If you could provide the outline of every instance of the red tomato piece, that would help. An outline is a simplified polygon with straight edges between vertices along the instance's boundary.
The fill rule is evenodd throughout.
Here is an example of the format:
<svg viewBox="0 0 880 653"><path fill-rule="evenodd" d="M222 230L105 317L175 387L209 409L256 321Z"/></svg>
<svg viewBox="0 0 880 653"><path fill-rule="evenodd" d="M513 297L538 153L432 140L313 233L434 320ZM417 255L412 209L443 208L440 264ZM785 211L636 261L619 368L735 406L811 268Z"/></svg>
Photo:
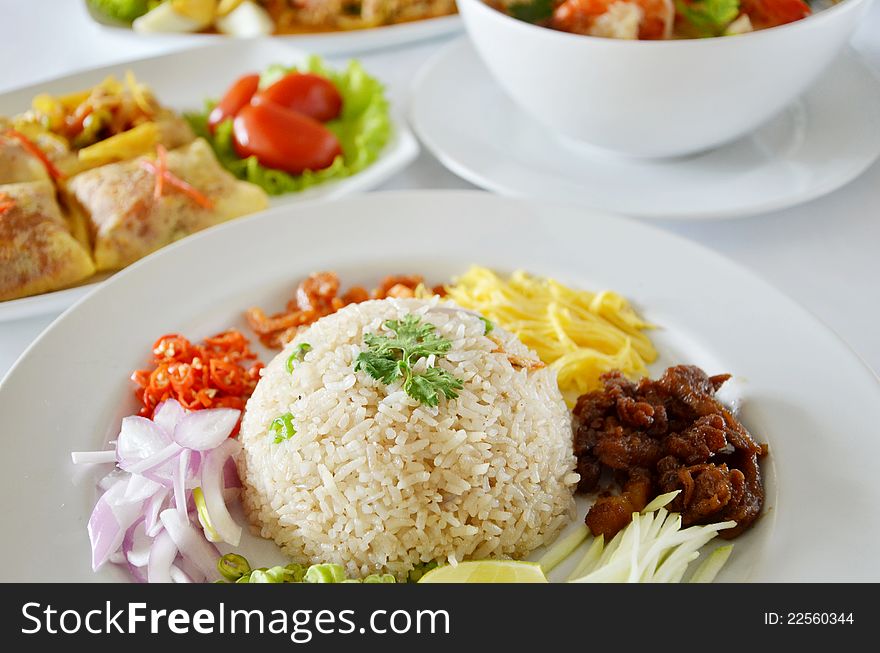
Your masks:
<svg viewBox="0 0 880 653"><path fill-rule="evenodd" d="M254 102L269 101L310 117L321 122L332 120L339 116L343 101L338 89L326 78L310 73L291 73L283 77L273 84L258 93L254 98Z"/></svg>
<svg viewBox="0 0 880 653"><path fill-rule="evenodd" d="M782 25L802 19L810 15L812 11L809 5L803 0L744 0L741 4L741 11L748 15L755 29L763 29Z"/></svg>
<svg viewBox="0 0 880 653"><path fill-rule="evenodd" d="M246 105L240 110L233 123L233 139L237 154L242 157L256 156L261 165L296 175L308 170L319 170L330 166L336 157L343 153L337 137L319 122L307 116L270 102Z"/></svg>
<svg viewBox="0 0 880 653"><path fill-rule="evenodd" d="M209 115L208 122L209 129L213 133L218 125L227 119L235 117L242 107L249 103L256 92L259 84L260 76L256 74L250 74L240 78L231 85L221 100L214 108Z"/></svg>

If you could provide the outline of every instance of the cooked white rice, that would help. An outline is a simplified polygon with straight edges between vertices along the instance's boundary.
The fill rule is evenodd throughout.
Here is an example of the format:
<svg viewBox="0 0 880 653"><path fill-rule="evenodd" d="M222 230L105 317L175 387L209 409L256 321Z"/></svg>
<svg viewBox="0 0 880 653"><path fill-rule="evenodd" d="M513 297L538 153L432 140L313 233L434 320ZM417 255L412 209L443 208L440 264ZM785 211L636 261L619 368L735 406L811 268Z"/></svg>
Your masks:
<svg viewBox="0 0 880 653"><path fill-rule="evenodd" d="M307 328L268 365L246 409L240 436L244 448L239 460L245 506L260 535L274 540L295 561L303 563L333 562L344 565L354 577L385 570L402 578L418 562L520 557L550 540L574 515L573 490L578 478L572 448L571 416L556 385L555 373L547 368L531 371L514 367L495 341L486 337L484 323L474 315L435 299L391 299L351 305ZM364 347L364 333L378 333L387 319L401 319L414 312L435 325L439 334L453 342L448 355L435 361L465 383L457 398L430 409L409 397L399 384L387 386L362 371L354 373L355 360ZM514 335L497 327L491 334L509 354L538 360ZM297 435L276 445L270 426L276 416L291 412ZM286 369L286 360L300 342L314 347L290 374Z"/></svg>

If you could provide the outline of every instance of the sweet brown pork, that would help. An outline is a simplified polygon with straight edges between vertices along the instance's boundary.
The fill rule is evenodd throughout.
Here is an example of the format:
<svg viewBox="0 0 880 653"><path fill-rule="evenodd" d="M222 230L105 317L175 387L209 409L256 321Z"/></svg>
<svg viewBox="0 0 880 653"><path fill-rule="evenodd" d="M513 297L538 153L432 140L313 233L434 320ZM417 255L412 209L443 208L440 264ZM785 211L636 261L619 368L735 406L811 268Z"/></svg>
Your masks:
<svg viewBox="0 0 880 653"><path fill-rule="evenodd" d="M616 371L603 376L604 389L581 395L573 412L576 420L575 449L581 478L578 489L584 493L598 490L605 472L621 489L616 495L606 486L585 519L592 533L610 538L630 522L632 513L640 511L654 497L662 493L681 490L669 509L681 513L684 526L734 520L737 527L721 531L720 536L729 539L746 530L760 513L765 498L758 459L766 454L766 446L758 445L738 420L715 397L715 393L730 377L726 375L709 376L697 366L669 367L658 380L643 379L637 385Z"/></svg>

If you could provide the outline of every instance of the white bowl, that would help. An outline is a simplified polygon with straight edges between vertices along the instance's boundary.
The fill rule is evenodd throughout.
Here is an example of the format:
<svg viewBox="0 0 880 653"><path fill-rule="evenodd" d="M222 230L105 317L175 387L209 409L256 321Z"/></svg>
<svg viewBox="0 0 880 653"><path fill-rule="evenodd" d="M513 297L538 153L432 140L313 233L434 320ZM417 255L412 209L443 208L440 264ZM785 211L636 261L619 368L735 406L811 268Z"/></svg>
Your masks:
<svg viewBox="0 0 880 653"><path fill-rule="evenodd" d="M510 17L477 0L458 0L458 7L475 48L495 78L518 105L546 125L566 137L621 154L644 157L678 156L705 150L743 136L782 110L814 82L848 41L872 0L848 0L795 23L739 36L669 41L628 41L571 34L536 26Z"/></svg>

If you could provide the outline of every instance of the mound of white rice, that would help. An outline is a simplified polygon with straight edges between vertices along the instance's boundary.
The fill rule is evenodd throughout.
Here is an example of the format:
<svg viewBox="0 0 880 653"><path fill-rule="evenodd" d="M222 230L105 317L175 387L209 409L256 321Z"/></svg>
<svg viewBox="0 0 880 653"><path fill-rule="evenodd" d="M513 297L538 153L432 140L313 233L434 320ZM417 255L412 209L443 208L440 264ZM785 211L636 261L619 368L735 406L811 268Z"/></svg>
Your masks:
<svg viewBox="0 0 880 653"><path fill-rule="evenodd" d="M537 356L510 333L496 327L489 338L479 317L436 299L391 299L351 305L307 328L268 365L246 409L240 436L244 446L239 461L245 507L259 534L275 541L296 563L342 563L353 576L386 571L402 578L418 562L522 556L550 540L574 515L573 490L578 478L572 448L571 416L557 387L555 373L546 368L530 371L512 365L506 353L536 360ZM365 349L364 334L380 332L385 321L413 313L434 324L438 333L453 343L447 355L434 361L465 383L457 398L431 409L408 396L399 383L388 386L353 368L358 354ZM278 444L270 427L273 419L291 412L297 435ZM289 374L285 363L300 342L313 347ZM498 341L507 353L498 352Z"/></svg>

